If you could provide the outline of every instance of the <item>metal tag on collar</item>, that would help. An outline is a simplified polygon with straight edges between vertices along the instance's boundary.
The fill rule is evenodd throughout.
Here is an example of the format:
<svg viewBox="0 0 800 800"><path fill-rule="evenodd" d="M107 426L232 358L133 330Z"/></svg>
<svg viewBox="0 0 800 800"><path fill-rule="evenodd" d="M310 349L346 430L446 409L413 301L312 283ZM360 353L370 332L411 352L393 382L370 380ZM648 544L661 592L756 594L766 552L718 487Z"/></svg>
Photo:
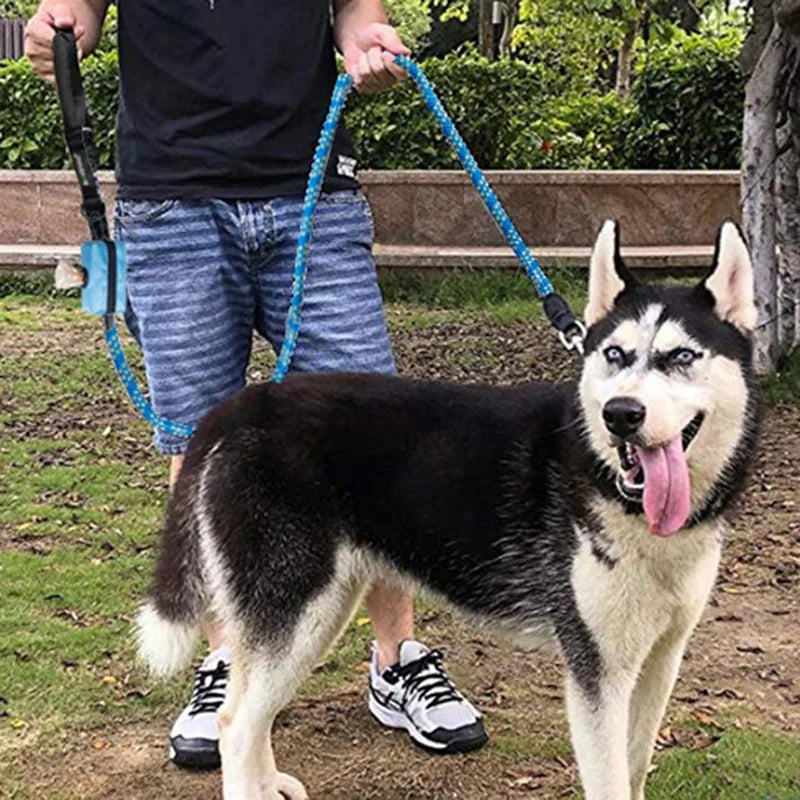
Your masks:
<svg viewBox="0 0 800 800"><path fill-rule="evenodd" d="M584 342L586 335L586 327L582 321L575 319L572 325L568 331L558 331L558 336L565 349L570 352L574 351L583 357L584 353Z"/></svg>

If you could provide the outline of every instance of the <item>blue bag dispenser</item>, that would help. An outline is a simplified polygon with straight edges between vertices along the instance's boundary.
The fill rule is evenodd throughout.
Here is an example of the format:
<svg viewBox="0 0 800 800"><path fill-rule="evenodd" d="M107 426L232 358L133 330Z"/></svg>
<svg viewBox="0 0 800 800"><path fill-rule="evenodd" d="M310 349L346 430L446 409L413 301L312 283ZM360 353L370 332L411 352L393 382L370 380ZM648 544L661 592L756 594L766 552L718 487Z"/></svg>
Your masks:
<svg viewBox="0 0 800 800"><path fill-rule="evenodd" d="M81 293L83 311L96 315L115 314L125 314L127 301L126 282L126 248L124 243L105 240L93 240L83 244L81 248L81 264L85 271L86 279Z"/></svg>

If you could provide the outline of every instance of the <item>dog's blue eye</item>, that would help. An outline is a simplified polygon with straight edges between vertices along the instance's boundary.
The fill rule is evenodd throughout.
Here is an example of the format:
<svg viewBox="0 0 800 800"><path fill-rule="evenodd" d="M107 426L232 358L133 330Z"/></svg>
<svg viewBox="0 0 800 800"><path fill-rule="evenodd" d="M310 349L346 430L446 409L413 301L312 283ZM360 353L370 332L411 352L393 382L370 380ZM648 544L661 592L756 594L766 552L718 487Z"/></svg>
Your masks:
<svg viewBox="0 0 800 800"><path fill-rule="evenodd" d="M621 348L615 346L607 347L604 352L605 357L608 363L613 364L622 364L624 361L624 353Z"/></svg>
<svg viewBox="0 0 800 800"><path fill-rule="evenodd" d="M670 352L669 359L672 364L678 366L689 366L700 356L692 350L687 348L678 348Z"/></svg>

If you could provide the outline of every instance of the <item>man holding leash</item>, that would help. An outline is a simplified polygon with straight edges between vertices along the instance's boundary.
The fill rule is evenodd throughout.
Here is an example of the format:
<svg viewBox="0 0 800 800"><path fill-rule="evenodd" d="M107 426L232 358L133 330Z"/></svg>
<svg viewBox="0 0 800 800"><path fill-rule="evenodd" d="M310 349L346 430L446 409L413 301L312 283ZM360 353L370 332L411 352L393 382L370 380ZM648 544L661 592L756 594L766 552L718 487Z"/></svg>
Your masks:
<svg viewBox="0 0 800 800"><path fill-rule="evenodd" d="M360 91L384 90L404 77L392 58L408 51L388 22L380 0L324 0L118 0L121 89L118 128L116 235L128 248L128 325L143 348L152 403L157 414L192 427L215 404L244 386L254 327L278 350L282 341L307 174L336 76L335 46ZM301 330L291 369L299 371L394 371L371 248L373 232L369 209L356 181L356 159L346 131L338 129L314 226ZM369 710L384 724L407 729L417 743L436 752L460 752L482 746L487 739L479 713L450 683L438 654L413 639L413 598L400 587L379 580L365 598L376 636L370 668ZM211 618L206 626L211 652L196 673L192 699L174 724L170 737L172 760L183 766L207 767L219 765L217 714L225 696L230 656ZM26 30L26 52L38 74L53 80L52 40L54 28L73 28L82 56L96 47L109 0L44 0ZM178 476L188 441L156 431L155 448L171 457L170 483Z"/></svg>

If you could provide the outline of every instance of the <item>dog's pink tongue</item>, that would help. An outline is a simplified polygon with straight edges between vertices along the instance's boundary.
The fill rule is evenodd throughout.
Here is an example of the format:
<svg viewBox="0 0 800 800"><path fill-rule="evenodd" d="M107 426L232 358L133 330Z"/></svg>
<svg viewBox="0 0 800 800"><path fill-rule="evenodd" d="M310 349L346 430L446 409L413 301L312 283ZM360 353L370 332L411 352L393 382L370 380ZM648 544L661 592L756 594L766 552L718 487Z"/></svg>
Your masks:
<svg viewBox="0 0 800 800"><path fill-rule="evenodd" d="M684 525L691 511L690 484L688 469L680 435L664 446L653 449L637 448L637 453L644 471L645 477L643 499L643 507L650 525L651 534L666 536L674 534Z"/></svg>

